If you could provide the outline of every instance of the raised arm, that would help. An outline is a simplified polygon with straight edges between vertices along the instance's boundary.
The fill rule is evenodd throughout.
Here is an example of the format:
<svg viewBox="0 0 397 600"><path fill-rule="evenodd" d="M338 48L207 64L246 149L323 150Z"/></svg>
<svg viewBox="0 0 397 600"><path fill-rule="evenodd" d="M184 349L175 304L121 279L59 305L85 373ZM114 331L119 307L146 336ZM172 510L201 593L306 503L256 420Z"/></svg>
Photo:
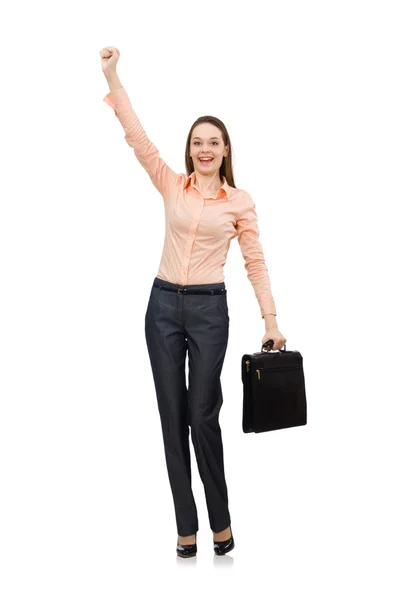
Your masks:
<svg viewBox="0 0 397 600"><path fill-rule="evenodd" d="M265 315L272 315L276 316L276 309L274 299L272 294L268 270L265 261L262 246L259 240L259 230L255 205L251 196L247 192L246 194L244 206L239 214L236 225L238 240L242 254L245 260L245 267L247 271L247 275L254 289L260 308L261 316L270 322L274 319Z"/></svg>
<svg viewBox="0 0 397 600"><path fill-rule="evenodd" d="M109 86L110 91L103 99L114 111L125 132L125 139L129 146L133 148L137 158L140 163L148 173L152 182L164 199L168 190L177 184L179 175L172 170L160 156L157 148L148 138L132 106L126 91L121 84L116 71L116 66L119 54L118 50L113 47L106 47L100 52L102 59L102 68Z"/></svg>

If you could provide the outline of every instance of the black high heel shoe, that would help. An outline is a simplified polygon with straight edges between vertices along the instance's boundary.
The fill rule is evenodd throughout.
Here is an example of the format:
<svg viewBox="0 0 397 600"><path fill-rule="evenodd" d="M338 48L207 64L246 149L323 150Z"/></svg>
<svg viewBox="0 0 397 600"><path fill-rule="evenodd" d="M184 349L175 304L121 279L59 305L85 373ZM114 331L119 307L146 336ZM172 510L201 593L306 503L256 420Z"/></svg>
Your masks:
<svg viewBox="0 0 397 600"><path fill-rule="evenodd" d="M235 546L234 539L232 533L232 529L230 525L231 532L231 536L228 540L222 541L217 541L213 540L214 546L214 551L216 555L223 555L231 551Z"/></svg>
<svg viewBox="0 0 397 600"><path fill-rule="evenodd" d="M197 539L197 532L195 535L196 542L192 544L187 544L183 545L178 543L176 549L177 555L180 557L184 558L193 557L196 555L197 551L197 547L196 543Z"/></svg>

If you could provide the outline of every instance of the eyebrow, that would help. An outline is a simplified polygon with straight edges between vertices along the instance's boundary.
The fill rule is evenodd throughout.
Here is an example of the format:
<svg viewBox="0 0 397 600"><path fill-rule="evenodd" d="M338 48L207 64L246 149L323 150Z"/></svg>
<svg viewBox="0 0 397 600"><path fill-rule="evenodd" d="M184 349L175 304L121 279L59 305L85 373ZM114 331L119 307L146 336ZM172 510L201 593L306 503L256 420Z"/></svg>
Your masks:
<svg viewBox="0 0 397 600"><path fill-rule="evenodd" d="M209 139L219 139L219 137L213 136ZM201 138L196 136L192 139L203 139Z"/></svg>

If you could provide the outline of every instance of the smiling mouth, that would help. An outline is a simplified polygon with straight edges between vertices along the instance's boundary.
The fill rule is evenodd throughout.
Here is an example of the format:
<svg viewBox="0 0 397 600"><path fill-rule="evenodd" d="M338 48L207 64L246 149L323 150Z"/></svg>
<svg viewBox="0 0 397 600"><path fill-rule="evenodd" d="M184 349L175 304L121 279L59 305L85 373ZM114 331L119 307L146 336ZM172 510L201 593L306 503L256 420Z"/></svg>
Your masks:
<svg viewBox="0 0 397 600"><path fill-rule="evenodd" d="M203 163L208 163L212 162L213 158L208 159L204 159L200 158L198 160Z"/></svg>

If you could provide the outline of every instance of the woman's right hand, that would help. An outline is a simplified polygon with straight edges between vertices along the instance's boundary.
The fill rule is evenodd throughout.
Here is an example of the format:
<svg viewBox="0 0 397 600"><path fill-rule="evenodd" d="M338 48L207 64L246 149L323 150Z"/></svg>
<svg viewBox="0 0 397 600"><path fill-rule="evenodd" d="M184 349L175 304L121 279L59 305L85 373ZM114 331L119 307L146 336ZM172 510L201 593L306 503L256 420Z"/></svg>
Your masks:
<svg viewBox="0 0 397 600"><path fill-rule="evenodd" d="M104 47L100 52L103 74L107 75L112 72L116 72L116 66L120 55L120 51L115 47L110 46L108 47Z"/></svg>

